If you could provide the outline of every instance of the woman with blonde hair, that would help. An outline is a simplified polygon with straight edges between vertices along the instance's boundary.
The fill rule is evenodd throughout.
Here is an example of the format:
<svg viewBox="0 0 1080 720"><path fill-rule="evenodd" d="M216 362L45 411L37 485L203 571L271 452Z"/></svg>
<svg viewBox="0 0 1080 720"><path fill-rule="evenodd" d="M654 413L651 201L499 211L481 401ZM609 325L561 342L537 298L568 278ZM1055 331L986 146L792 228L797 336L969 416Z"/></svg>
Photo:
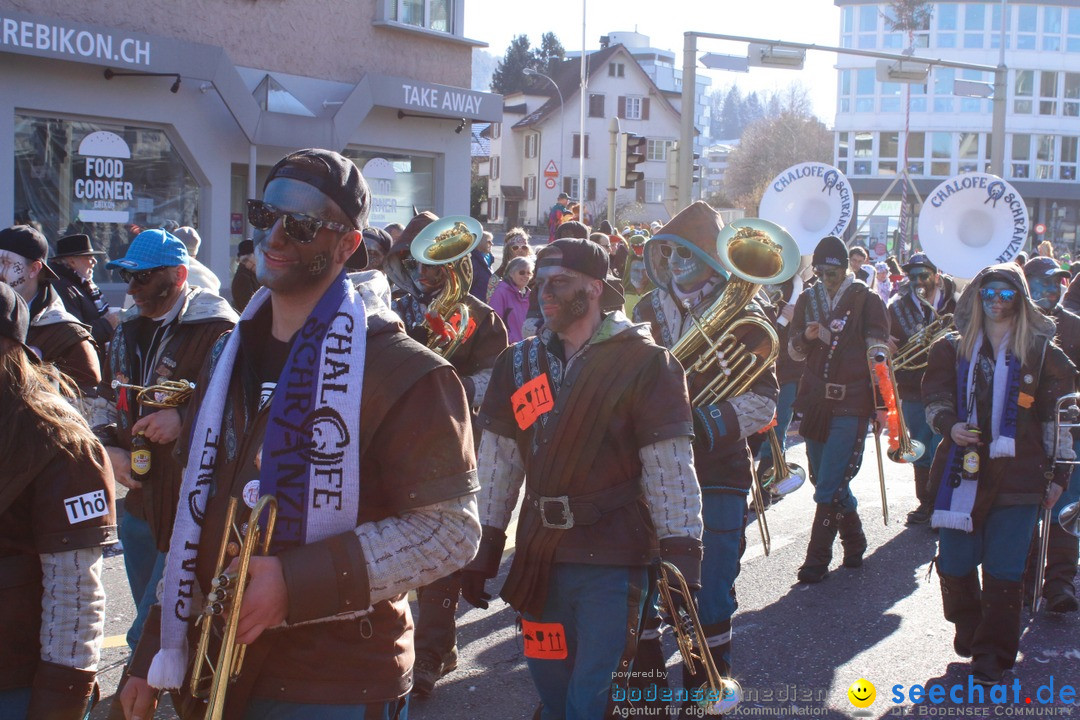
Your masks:
<svg viewBox="0 0 1080 720"><path fill-rule="evenodd" d="M500 263L493 272L488 284L485 301L489 302L495 290L504 276L510 261L516 257L533 257L533 252L529 243L530 238L526 230L520 227L516 227L506 232L504 237L502 258Z"/></svg>
<svg viewBox="0 0 1080 720"><path fill-rule="evenodd" d="M30 311L8 284L0 282L0 424L4 429L0 441L0 559L0 688L0 718L82 719L89 710L104 632L103 546L114 542L116 532L112 473L101 444L56 387L74 394L74 386L50 366L43 366L25 343Z"/></svg>
<svg viewBox="0 0 1080 720"><path fill-rule="evenodd" d="M1055 325L1033 302L1022 269L1014 263L1003 263L982 270L963 292L954 315L957 332L933 344L922 386L928 423L942 436L929 477L935 503L931 524L940 530L937 563L941 585L944 615L955 627L953 646L958 655L972 657L971 670L975 683L997 685L1015 662L1021 633L1022 579L1028 547L1041 508L1051 508L1068 484L1070 467L1055 461L1075 457L1067 430L1055 444L1054 422L1056 399L1074 390L1075 368L1053 341Z"/></svg>

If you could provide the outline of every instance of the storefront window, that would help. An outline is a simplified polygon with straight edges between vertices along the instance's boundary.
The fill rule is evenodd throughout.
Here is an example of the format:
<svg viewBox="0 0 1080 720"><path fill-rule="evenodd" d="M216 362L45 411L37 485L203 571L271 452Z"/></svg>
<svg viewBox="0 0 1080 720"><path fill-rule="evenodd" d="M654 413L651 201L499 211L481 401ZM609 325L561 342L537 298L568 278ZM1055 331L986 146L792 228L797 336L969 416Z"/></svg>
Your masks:
<svg viewBox="0 0 1080 720"><path fill-rule="evenodd" d="M344 152L358 167L370 186L372 195L372 207L369 219L369 225L380 227L395 222L405 225L413 216L414 206L418 211L435 210L434 181L435 159L431 157L400 155L386 152L348 148Z"/></svg>
<svg viewBox="0 0 1080 720"><path fill-rule="evenodd" d="M199 187L174 148L164 129L23 115L15 115L15 191L14 214L16 223L37 222L50 243L67 234L86 233L95 247L114 259L123 257L131 239L144 229L158 227L170 221L198 228ZM101 261L94 270L96 283L120 282Z"/></svg>

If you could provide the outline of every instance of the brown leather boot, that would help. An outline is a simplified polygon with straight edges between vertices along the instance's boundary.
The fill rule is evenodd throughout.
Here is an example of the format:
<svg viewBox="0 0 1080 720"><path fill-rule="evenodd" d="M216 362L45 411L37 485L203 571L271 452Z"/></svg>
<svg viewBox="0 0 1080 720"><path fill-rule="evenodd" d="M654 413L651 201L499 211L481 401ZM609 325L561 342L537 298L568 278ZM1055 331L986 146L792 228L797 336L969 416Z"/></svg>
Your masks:
<svg viewBox="0 0 1080 720"><path fill-rule="evenodd" d="M930 475L930 467L913 466L916 491L916 495L919 504L916 509L908 513L906 520L906 525L918 525L928 523L932 517L934 500L930 493L929 483Z"/></svg>
<svg viewBox="0 0 1080 720"><path fill-rule="evenodd" d="M984 572L981 602L982 615L971 645L972 655L972 672L975 683L986 685L999 684L1005 672L1013 667L1019 646L1021 627L1021 605L1022 583L997 579Z"/></svg>
<svg viewBox="0 0 1080 720"><path fill-rule="evenodd" d="M955 652L962 657L970 657L972 653L971 646L982 615L981 590L977 573L974 571L965 576L954 576L938 573L941 587L944 616L946 620L954 624L955 630L953 643Z"/></svg>
<svg viewBox="0 0 1080 720"><path fill-rule="evenodd" d="M867 547L867 541L862 528L862 523L857 511L844 512L841 517L839 527L839 533L844 552L842 565L847 568L860 568L863 563L863 556Z"/></svg>
<svg viewBox="0 0 1080 720"><path fill-rule="evenodd" d="M817 504L813 523L806 558L798 573L798 581L804 583L818 583L827 577L829 564L832 558L832 546L839 530L839 524L842 514L836 510L829 504Z"/></svg>

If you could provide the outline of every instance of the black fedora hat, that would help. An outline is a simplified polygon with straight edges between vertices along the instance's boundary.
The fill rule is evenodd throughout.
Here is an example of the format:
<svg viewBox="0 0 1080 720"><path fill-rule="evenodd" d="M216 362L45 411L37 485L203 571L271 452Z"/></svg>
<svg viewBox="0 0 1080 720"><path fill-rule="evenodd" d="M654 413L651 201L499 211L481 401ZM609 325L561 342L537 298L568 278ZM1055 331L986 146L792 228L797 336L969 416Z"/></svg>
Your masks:
<svg viewBox="0 0 1080 720"><path fill-rule="evenodd" d="M84 234L74 234L60 238L56 243L56 251L53 256L54 259L68 257L96 255L105 255L105 252L94 250L89 237Z"/></svg>

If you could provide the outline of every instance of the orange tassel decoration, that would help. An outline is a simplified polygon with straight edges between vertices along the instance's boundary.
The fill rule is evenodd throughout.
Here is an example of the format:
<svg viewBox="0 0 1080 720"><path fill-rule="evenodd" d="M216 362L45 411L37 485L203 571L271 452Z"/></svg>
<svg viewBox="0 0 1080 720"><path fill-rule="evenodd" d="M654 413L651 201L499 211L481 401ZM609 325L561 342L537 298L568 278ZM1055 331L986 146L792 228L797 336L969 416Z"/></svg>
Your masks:
<svg viewBox="0 0 1080 720"><path fill-rule="evenodd" d="M898 405L896 392L891 380L887 363L880 362L873 365L879 390L886 409L886 421L890 452L895 453L899 447L899 430L900 426Z"/></svg>

